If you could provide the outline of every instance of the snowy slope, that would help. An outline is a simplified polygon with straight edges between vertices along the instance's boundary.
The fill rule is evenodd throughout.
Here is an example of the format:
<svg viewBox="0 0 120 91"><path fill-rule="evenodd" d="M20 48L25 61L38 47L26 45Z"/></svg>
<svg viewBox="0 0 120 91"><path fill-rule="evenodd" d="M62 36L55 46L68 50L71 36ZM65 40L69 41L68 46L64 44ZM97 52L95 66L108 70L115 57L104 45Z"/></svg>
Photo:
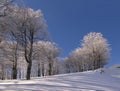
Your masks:
<svg viewBox="0 0 120 91"><path fill-rule="evenodd" d="M49 77L39 78L34 78L31 80L30 81L22 80L16 81L18 80L10 81L11 80L4 81L0 81L0 91L120 91L120 68L111 68L107 69L103 69L106 71L103 73L101 75L99 70L93 71L84 72L80 73L75 73L59 75Z"/></svg>

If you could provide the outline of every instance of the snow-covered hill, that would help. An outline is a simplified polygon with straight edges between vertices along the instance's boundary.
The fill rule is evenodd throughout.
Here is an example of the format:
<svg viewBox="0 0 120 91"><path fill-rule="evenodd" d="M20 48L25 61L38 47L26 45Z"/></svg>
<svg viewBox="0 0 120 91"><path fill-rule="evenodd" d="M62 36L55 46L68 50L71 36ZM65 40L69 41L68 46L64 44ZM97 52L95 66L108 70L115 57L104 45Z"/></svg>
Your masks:
<svg viewBox="0 0 120 91"><path fill-rule="evenodd" d="M29 81L23 80L19 80L9 81L11 80L4 81L0 81L0 91L120 91L120 68L115 67L111 67L113 68L104 69L104 71L101 75L100 72L100 70L84 72L80 73L75 73L59 75L47 77L39 78L31 78L33 79Z"/></svg>

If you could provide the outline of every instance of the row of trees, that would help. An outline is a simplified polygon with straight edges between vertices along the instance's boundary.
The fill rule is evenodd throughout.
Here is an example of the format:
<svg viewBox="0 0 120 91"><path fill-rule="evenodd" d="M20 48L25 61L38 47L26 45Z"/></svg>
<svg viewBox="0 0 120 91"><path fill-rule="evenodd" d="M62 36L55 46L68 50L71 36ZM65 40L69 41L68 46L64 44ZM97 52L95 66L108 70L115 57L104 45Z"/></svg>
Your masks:
<svg viewBox="0 0 120 91"><path fill-rule="evenodd" d="M61 60L59 56L61 52L60 50L55 43L52 42L46 29L47 26L42 13L40 10L32 10L34 9L19 6L14 3L13 4L14 0L0 0L0 73L1 79L5 79L8 78L10 79L25 78L25 75L27 80L30 80L30 77L36 76L40 76L53 75L63 73L78 72L88 70L93 70L102 67L106 64L108 63L109 57L109 51L110 49L106 39L104 38L103 37L101 33L90 33L84 37L80 47L75 49L69 56Z"/></svg>
<svg viewBox="0 0 120 91"><path fill-rule="evenodd" d="M46 41L50 40L49 39L48 35L49 35L47 31L46 30L46 25L42 12L40 10L34 11L33 9L24 7L20 7L12 2L14 1L12 0L1 0L0 5L1 6L0 10L2 14L1 13L0 22L1 22L0 27L1 32L0 33L2 35L1 37L1 41L6 38L6 39L12 46L11 48L7 49L7 47L1 49L2 51L6 51L7 54L0 53L2 54L2 56L6 55L9 56L9 58L7 58L8 59L13 62L13 67L12 65L13 73L13 79L16 79L17 75L17 63L19 56L18 54L22 54L22 55L25 60L27 64L27 70L26 79L30 79L32 64L33 59L34 61L34 44L41 40ZM9 55L11 56L7 55L10 53L8 52L13 52L13 53ZM0 57L5 59L3 60L6 60L6 58L7 57ZM0 43L3 44L5 43ZM11 43L12 41L12 45ZM11 58L13 59L10 59Z"/></svg>
<svg viewBox="0 0 120 91"><path fill-rule="evenodd" d="M24 52L20 46L18 45L16 41L3 41L0 43L0 47L1 51L0 49L1 54L0 61L0 67L1 67L0 69L1 79L15 79L20 78L18 79L25 78L27 70L27 65L28 65L24 57ZM58 57L60 53L60 49L58 48L57 48L56 44L55 44L51 42L45 41L39 41L33 44L32 66L31 69L31 75L32 77L37 76L39 77L42 76L54 75L58 73L58 69L57 64Z"/></svg>
<svg viewBox="0 0 120 91"><path fill-rule="evenodd" d="M98 68L100 68L107 64L109 62L110 56L110 48L108 43L106 39L102 37L104 36L100 33L90 32L92 33L87 34L89 35L84 36L84 37L81 43L81 47L76 48L69 56L70 57L68 57L64 60L65 64L66 70L67 73L72 72L79 72L89 70L94 70Z"/></svg>

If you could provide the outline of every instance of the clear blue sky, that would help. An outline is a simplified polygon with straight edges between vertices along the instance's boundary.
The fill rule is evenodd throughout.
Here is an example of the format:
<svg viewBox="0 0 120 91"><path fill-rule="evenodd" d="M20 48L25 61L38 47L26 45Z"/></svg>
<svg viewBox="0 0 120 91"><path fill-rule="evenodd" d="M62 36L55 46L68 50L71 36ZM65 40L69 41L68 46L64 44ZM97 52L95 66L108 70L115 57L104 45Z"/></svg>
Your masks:
<svg viewBox="0 0 120 91"><path fill-rule="evenodd" d="M83 36L90 32L101 32L111 45L112 50L111 53L111 60L109 65L114 64L120 63L120 20L120 0L23 0L27 6L32 8L35 9L41 9L47 22L48 28L48 30L50 33L54 42L58 44L58 45L62 50L62 57L68 56L69 53L77 47L81 46L80 45L80 41L82 40Z"/></svg>

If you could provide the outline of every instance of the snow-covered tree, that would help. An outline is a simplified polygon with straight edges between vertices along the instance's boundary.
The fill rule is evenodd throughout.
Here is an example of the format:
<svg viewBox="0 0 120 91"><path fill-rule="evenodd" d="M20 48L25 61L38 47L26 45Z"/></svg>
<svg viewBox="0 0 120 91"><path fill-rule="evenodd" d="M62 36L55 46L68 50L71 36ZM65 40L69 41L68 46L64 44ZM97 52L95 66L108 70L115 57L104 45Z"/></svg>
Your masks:
<svg viewBox="0 0 120 91"><path fill-rule="evenodd" d="M14 4L12 3L16 0L0 0L0 17L3 17L7 15L8 14L10 14L8 13L12 11L11 6Z"/></svg>
<svg viewBox="0 0 120 91"><path fill-rule="evenodd" d="M46 25L42 14L40 10L34 11L33 9L27 8L18 8L15 13L12 13L14 14L10 16L11 18L9 19L11 19L10 23L12 24L11 26L15 25L14 26L13 32L12 30L11 32L12 34L18 43L18 44L22 46L24 54L25 59L27 63L27 74L26 79L28 79L29 81L30 77L32 64L33 58L33 46L34 42L37 42L39 40L43 40L47 38L48 34L46 30L45 29Z"/></svg>
<svg viewBox="0 0 120 91"><path fill-rule="evenodd" d="M76 48L75 50L71 52L69 56L64 60L66 69L66 72L77 72L95 69L100 68L107 64L110 58L110 48L108 43L106 39L102 37L104 36L100 33L90 32L92 33L87 34L89 35L84 36L83 41L82 39L81 47Z"/></svg>
<svg viewBox="0 0 120 91"><path fill-rule="evenodd" d="M48 75L54 75L56 73L57 69L56 65L57 63L57 57L58 57L60 53L60 49L55 45L57 44L48 41L44 42L46 41L38 41L38 42L34 44L34 50L36 55L37 53L36 59L37 57L38 63L38 76L43 75L41 76Z"/></svg>
<svg viewBox="0 0 120 91"><path fill-rule="evenodd" d="M5 31L7 27L7 24L5 23L6 21L5 20L7 16L11 13L13 13L11 12L15 9L11 8L15 6L16 5L12 3L16 0L0 0L0 42L5 39L6 35L6 32L8 31Z"/></svg>
<svg viewBox="0 0 120 91"><path fill-rule="evenodd" d="M12 64L9 60L7 56L8 56L6 53L6 47L5 49L6 44L3 44L6 42L2 41L0 44L0 65L1 75L1 79L3 79L3 80L7 78L6 72L9 67L11 70ZM10 75L11 75L11 74L10 73Z"/></svg>
<svg viewBox="0 0 120 91"><path fill-rule="evenodd" d="M110 58L110 49L109 45L107 41L103 36L101 33L98 33L92 32L88 34L89 35L84 36L82 43L82 47L85 48L88 53L89 57L88 61L89 59L92 63L93 67L92 68L94 69L102 67L107 64Z"/></svg>
<svg viewBox="0 0 120 91"><path fill-rule="evenodd" d="M6 59L5 63L8 63L12 69L12 77L13 79L17 79L17 70L18 58L20 55L20 51L18 49L19 47L16 41L2 41L1 44L2 50L4 50L4 54L2 52L2 55L4 55L4 60L5 59Z"/></svg>

